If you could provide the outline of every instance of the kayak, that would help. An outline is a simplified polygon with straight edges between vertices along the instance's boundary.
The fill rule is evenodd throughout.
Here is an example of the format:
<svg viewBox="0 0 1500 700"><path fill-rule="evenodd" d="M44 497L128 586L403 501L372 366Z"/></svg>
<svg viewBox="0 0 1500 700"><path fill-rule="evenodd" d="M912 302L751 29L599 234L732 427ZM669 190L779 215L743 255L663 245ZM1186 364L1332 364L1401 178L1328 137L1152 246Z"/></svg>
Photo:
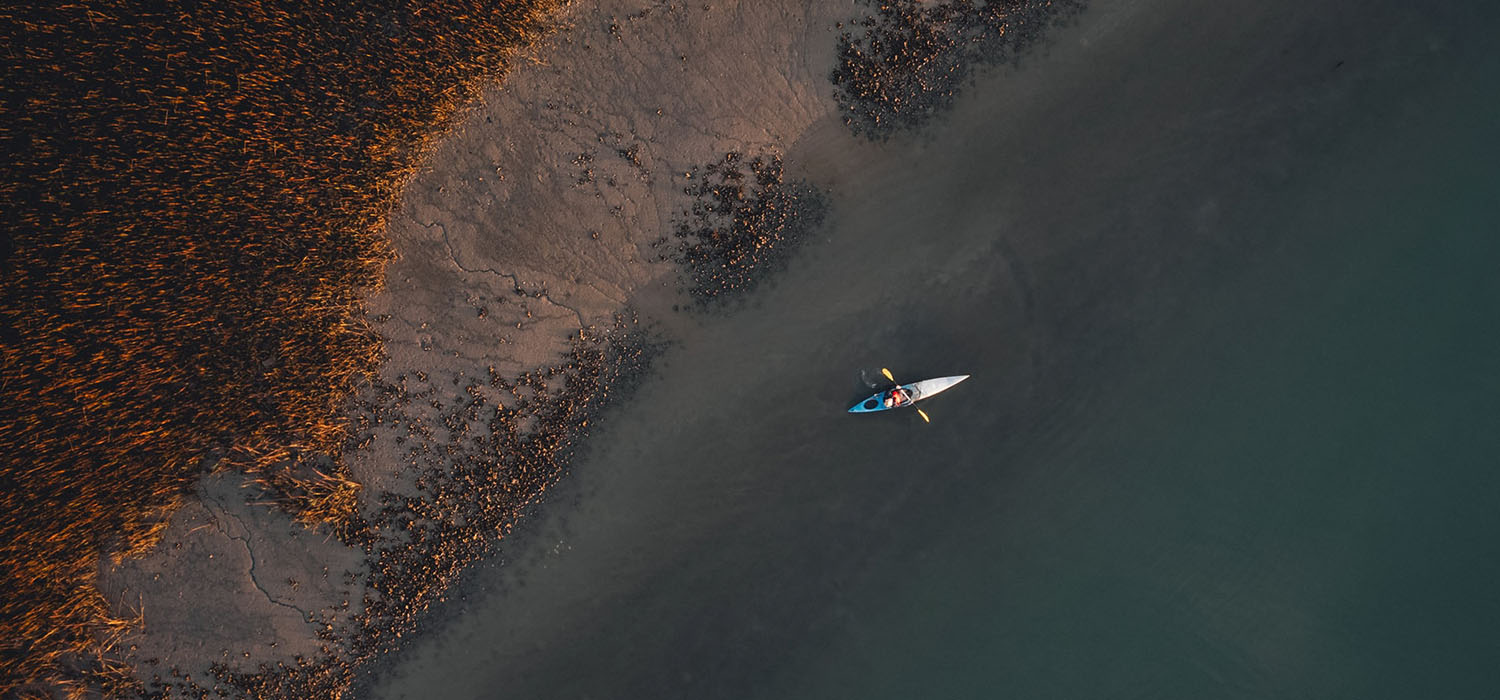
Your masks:
<svg viewBox="0 0 1500 700"><path fill-rule="evenodd" d="M912 401L896 407L887 408L884 404L884 398L890 392L886 391L879 392L851 407L848 413L869 413L908 407L919 401L924 400L950 388L967 379L971 375L958 375L931 379L903 385L899 387L912 395Z"/></svg>

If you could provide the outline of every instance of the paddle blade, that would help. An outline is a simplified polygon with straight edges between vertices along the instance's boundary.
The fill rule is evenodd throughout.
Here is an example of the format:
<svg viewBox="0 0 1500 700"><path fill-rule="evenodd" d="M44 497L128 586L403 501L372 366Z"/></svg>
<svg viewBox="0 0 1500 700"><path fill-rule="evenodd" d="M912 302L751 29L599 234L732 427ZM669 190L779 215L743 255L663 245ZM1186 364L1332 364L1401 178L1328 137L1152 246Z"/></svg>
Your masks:
<svg viewBox="0 0 1500 700"><path fill-rule="evenodd" d="M920 409L916 409L916 412L923 418L924 422L930 423L930 419L926 413Z"/></svg>
<svg viewBox="0 0 1500 700"><path fill-rule="evenodd" d="M894 383L896 381L893 376L891 372L887 368L882 368L881 371L884 376L889 380Z"/></svg>

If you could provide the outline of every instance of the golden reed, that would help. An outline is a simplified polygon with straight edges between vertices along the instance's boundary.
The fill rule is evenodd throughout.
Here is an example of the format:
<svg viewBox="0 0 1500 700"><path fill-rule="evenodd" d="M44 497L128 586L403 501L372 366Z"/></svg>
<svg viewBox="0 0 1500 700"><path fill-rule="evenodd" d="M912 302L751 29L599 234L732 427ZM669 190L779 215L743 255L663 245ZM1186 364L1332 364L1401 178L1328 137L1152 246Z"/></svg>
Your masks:
<svg viewBox="0 0 1500 700"><path fill-rule="evenodd" d="M381 347L360 314L359 297L379 285L390 253L382 228L398 194L430 144L484 81L504 70L511 50L532 41L559 0L157 3L100 0L69 3L21 2L0 8L5 97L0 103L0 137L8 146L0 187L6 207L0 250L0 600L0 692L47 688L69 694L127 682L127 671L110 661L109 649L133 621L115 617L94 584L101 555L126 556L148 549L202 471L214 465L250 469L307 522L337 522L353 514L358 486L340 471L307 469L307 455L336 453L347 432L339 417L352 389L377 366Z"/></svg>

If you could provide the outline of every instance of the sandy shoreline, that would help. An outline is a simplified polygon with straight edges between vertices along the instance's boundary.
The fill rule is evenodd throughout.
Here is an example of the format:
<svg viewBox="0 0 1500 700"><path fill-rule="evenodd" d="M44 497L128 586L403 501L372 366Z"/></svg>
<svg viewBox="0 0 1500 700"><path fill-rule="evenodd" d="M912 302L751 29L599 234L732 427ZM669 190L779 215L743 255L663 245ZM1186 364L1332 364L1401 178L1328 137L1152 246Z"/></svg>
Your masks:
<svg viewBox="0 0 1500 700"><path fill-rule="evenodd" d="M385 364L347 411L353 435L341 459L363 487L361 516L336 531L304 528L242 474L206 476L149 556L100 565L99 587L117 616L141 622L116 647L148 691L183 696L218 690L258 696L483 692L499 672L515 676L514 691L714 696L785 670L793 654L844 623L846 574L867 566L907 512L930 510L973 457L957 446L922 475L855 468L917 449L886 423L837 424L850 366L904 362L903 372L951 372L978 361L991 368L972 396L954 397L946 436L965 414L971 430L1046 436L1067 413L1085 369L1133 348L1131 341L1191 306L1194 287L1285 242L1257 208L1299 183L1298 158L1345 134L1337 119L1377 81L1409 75L1380 51L1334 41L1355 7L1303 8L1290 3L1207 12L1180 0L1120 0L1092 8L1051 53L986 73L977 66L1014 57L984 34L995 16L953 15L920 0L892 3L884 23L850 24L870 3L793 1L683 4L654 0L601 0L568 7L555 34L525 51L503 84L488 89L408 185L386 231L398 255L366 314L384 341ZM724 314L694 312L677 259L698 261L703 280L750 287L764 270L773 283ZM573 676L571 654L588 654L601 674ZM987 89L949 104L977 73ZM776 572L783 569L811 575L803 590ZM921 31L947 21L965 40ZM1399 41L1396 28L1354 32ZM662 636L631 636L660 618ZM849 88L872 96L851 108ZM1047 33L1018 29L1021 44ZM454 663L486 671L452 674Z"/></svg>
<svg viewBox="0 0 1500 700"><path fill-rule="evenodd" d="M144 627L123 643L142 681L160 679L180 691L225 680L277 695L299 692L289 673L324 674L319 690L351 683L361 662L405 646L451 583L490 550L478 522L507 531L568 468L578 439L603 406L568 390L640 358L635 313L667 340L692 338L696 356L669 371L711 377L713 357L738 357L728 337L748 331L776 349L771 356L731 362L807 365L799 338L833 323L861 342L838 352L840 362L883 363L875 349L901 346L914 331L891 318L915 318L934 338L910 353L931 363L983 353L1008 359L1006 375L990 379L1008 399L996 415L1019 417L1033 391L1078 356L1099 351L1083 338L1127 332L1144 305L1175 302L1143 295L1163 272L1166 231L1126 240L1111 235L1120 211L1165 209L1190 219L1181 229L1209 236L1229 205L1212 198L1185 206L1161 199L1162 183L1113 183L1099 179L1097 157L1125 157L1107 142L1088 149L1071 142L1074 94L1103 105L1128 67L1095 57L1094 50L1132 56L1139 42L1171 32L1172 3L1118 3L1066 32L1069 50L1040 76L1017 70L1003 92L988 92L927 134L876 145L849 132L829 78L838 60L838 35L857 8L786 1L725 7L626 2L571 8L560 30L472 109L409 187L388 231L400 258L389 266L386 290L367 304L389 354L379 379L357 402L360 447L346 456L377 522L372 557L302 528L277 511L249 503L233 477L204 483L202 505L183 509L155 554L103 573L102 587L124 612L144 611ZM905 250L906 265L943 271L924 283L931 292L976 301L997 293L1006 300L975 327L961 311L939 312L884 288L879 279L903 272L879 237L793 260L794 273L818 266L822 284L848 290L778 318L753 310L727 325L675 309L689 300L678 291L678 267L662 259L660 246L688 216L703 169L733 152L750 159L785 155L788 176L834 192L831 218L840 231L923 231ZM586 627L591 614L615 620L623 613L567 604L590 594L568 588L506 615L525 644L516 663L551 668L545 649ZM1007 160L1120 203L1080 221L1005 189L993 169ZM1142 107L1141 114L1112 115L1124 129L1082 130L1090 138L1154 138L1156 107ZM707 458L689 437L630 423L687 464ZM653 524L654 548L695 550L707 545ZM1025 213L1020 233L975 246L964 232L1010 225ZM658 518L668 511L645 507L641 513L579 514L592 530L613 519ZM650 499L649 486L618 475L592 486ZM619 564L620 589L644 586L654 570ZM1235 245L1208 239L1182 252L1200 262ZM995 348L945 329L988 329L1007 339ZM713 425L699 427L751 453L757 441ZM532 558L553 532L545 530L509 551ZM820 403L845 402L841 387L817 385ZM791 291L772 287L765 303L786 310ZM482 494L494 494L494 512L464 511ZM525 476L524 489L493 480L507 468ZM413 543L436 547L436 560L412 559ZM1222 95L1187 95L1184 114ZM835 492L844 487L830 481L807 491ZM588 566L617 566L607 556ZM807 415L808 431L825 418Z"/></svg>
<svg viewBox="0 0 1500 700"><path fill-rule="evenodd" d="M827 74L832 58L831 26L852 10L839 5L810 9L793 2L705 8L650 2L609 2L567 10L561 31L527 52L527 60L472 108L410 185L387 230L399 258L388 266L386 288L366 305L388 353L377 382L356 401L359 448L345 455L371 509L382 492L399 500L453 465L495 449L485 405L521 410L560 406L541 394L516 391L529 377L568 376L581 332L613 348L638 310L654 320L674 317L668 307L688 301L677 292L679 270L657 250L690 209L691 174L736 152L748 159L778 156L812 124L833 119ZM312 675L326 659L366 658L371 651L348 648L353 629L410 631L422 611L386 611L362 551L299 525L267 504L237 476L220 474L202 483L197 501L176 513L158 549L146 557L103 568L99 585L121 614L139 615L143 624L122 641L126 661L144 683L181 692L227 683L274 693L296 693L288 668ZM517 446L532 439L536 419L521 417ZM313 685L326 690L347 682L346 668ZM439 586L413 598L424 609L442 594ZM475 541L455 561L468 562L486 547ZM780 30L798 25L817 40ZM257 685L269 669L275 685ZM515 508L534 499L518 492ZM561 473L538 476L544 486Z"/></svg>
<svg viewBox="0 0 1500 700"><path fill-rule="evenodd" d="M788 174L834 190L899 191L905 180L941 182L949 165L924 158L924 138L877 145L849 133L829 77L837 63L838 39L857 7L787 1L723 7L624 1L570 9L563 26L472 110L410 185L388 229L399 258L388 267L386 289L367 304L389 354L378 383L361 398L362 445L346 457L368 500L388 492L387 513L435 477L435 464L473 462L490 450L482 406L516 407L512 378L569 367L567 354L580 334L605 334L624 312L641 314L664 338L703 337L702 321L673 310L687 301L677 290L678 268L660 259L657 247L686 216L693 173L733 152L749 158L789 154ZM155 554L103 574L103 589L127 611L144 609L144 627L124 643L139 676L192 687L209 678L318 665L322 659L383 653L404 643L392 639L350 651L350 629L411 631L442 586L417 594L418 610L388 610L359 552L307 533L285 516L237 497L233 478L205 484L202 506L183 510ZM1003 275L1018 299L993 322L1029 326L1031 276L1022 262L1056 255L1038 238L1043 248L1002 254L1012 267ZM920 212L890 212L877 205L866 211L833 211L843 227L879 226L878 216L908 219ZM841 262L831 274L846 277L882 267L880 249ZM531 621L535 646L576 626L546 615ZM1047 338L1027 333L1007 352L1034 366ZM484 546L471 542L460 559L471 562ZM979 179L984 163L959 163ZM347 668L332 675L334 686L348 682ZM851 307L853 325L870 323ZM444 567L437 579L446 581L457 572ZM959 265L987 265L983 255ZM906 159L912 172L889 167Z"/></svg>
<svg viewBox="0 0 1500 700"><path fill-rule="evenodd" d="M726 157L787 156L788 175L835 192L832 218L843 231L906 229L926 232L906 253L915 265L945 270L926 284L945 294L983 278L1008 300L983 322L1009 339L986 352L1014 360L1006 376L993 379L1011 399L998 413L1015 416L1036 384L1073 354L1093 351L1084 337L1127 327L1164 262L1155 252L1166 239L1114 240L1118 211L1105 207L1100 219L1072 220L1004 192L987 197L998 156L961 157L968 138L1062 183L1111 193L1122 209L1156 207L1189 212L1186 229L1211 233L1225 206L1211 199L1182 207L1155 199L1159 184L1099 182L1092 153L1115 154L1106 142L1088 150L1070 142L1069 103L1080 90L1102 105L1128 67L1101 68L1089 46L1130 56L1142 38L1171 33L1172 3L1118 3L1066 34L1070 51L1041 77L1018 72L1003 94L987 94L951 124L938 119L938 134L875 145L850 133L829 78L839 61L839 37L856 5L782 2L682 6L655 2L609 2L569 9L559 30L473 108L409 186L387 232L400 257L387 268L387 289L367 303L389 358L356 409L361 446L345 455L382 527L367 548L397 552L376 558L301 527L279 512L251 503L231 476L204 483L201 504L182 510L155 554L102 573L102 588L124 613L142 612L145 625L122 645L142 681L160 678L180 691L226 678L253 685L261 669L317 668L328 658L361 661L406 645L389 634L411 635L464 567L481 559L488 545L463 508L477 494L493 494L503 530L567 469L580 431L596 418L600 404L556 393L636 358L634 313L667 339L693 338L708 355L736 356L734 347L719 347L717 322L679 312L678 267L661 259L659 247L692 208L693 173ZM779 348L776 360L795 361L798 333L837 315L851 337L877 336L842 361L883 361L870 353L911 332L886 316L926 318L937 339L965 321L918 308L869 278L869 271L901 274L881 244L842 250L840 260L816 251L793 267L822 264L825 282L852 290L826 308L789 318L750 313L735 322ZM533 654L583 627L590 608L557 609L560 593L536 610L511 612ZM1025 233L974 248L961 232L1015 221L1018 212L1029 212ZM1150 138L1155 111L1116 117L1126 130L1083 131L1094 138ZM399 551L417 540L449 542L439 564L404 558ZM531 490L490 483L508 449ZM926 361L980 351L978 339L922 347ZM338 662L319 688L341 687L357 671ZM1139 264L1139 270L1073 269L1078 260L1093 265ZM649 487L616 476L609 487L627 493ZM604 348L603 355L579 356L581 335ZM655 533L693 550L692 533ZM836 386L818 386L820 400L845 401ZM1206 241L1187 255L1209 255L1224 242ZM1114 286L1069 283L1092 274ZM553 432L536 415L563 416ZM708 372L701 357L692 361L696 376ZM292 681L266 692L295 693Z"/></svg>

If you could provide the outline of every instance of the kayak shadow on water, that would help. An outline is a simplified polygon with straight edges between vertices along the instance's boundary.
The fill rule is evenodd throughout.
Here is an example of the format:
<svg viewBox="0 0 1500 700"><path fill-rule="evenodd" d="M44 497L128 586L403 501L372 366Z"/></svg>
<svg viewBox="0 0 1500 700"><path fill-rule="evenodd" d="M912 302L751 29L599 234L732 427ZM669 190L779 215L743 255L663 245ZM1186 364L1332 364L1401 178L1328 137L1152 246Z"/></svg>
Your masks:
<svg viewBox="0 0 1500 700"><path fill-rule="evenodd" d="M890 387L894 384L882 375L878 370L874 371L867 369L861 369L859 372L861 382L869 389L873 390Z"/></svg>

